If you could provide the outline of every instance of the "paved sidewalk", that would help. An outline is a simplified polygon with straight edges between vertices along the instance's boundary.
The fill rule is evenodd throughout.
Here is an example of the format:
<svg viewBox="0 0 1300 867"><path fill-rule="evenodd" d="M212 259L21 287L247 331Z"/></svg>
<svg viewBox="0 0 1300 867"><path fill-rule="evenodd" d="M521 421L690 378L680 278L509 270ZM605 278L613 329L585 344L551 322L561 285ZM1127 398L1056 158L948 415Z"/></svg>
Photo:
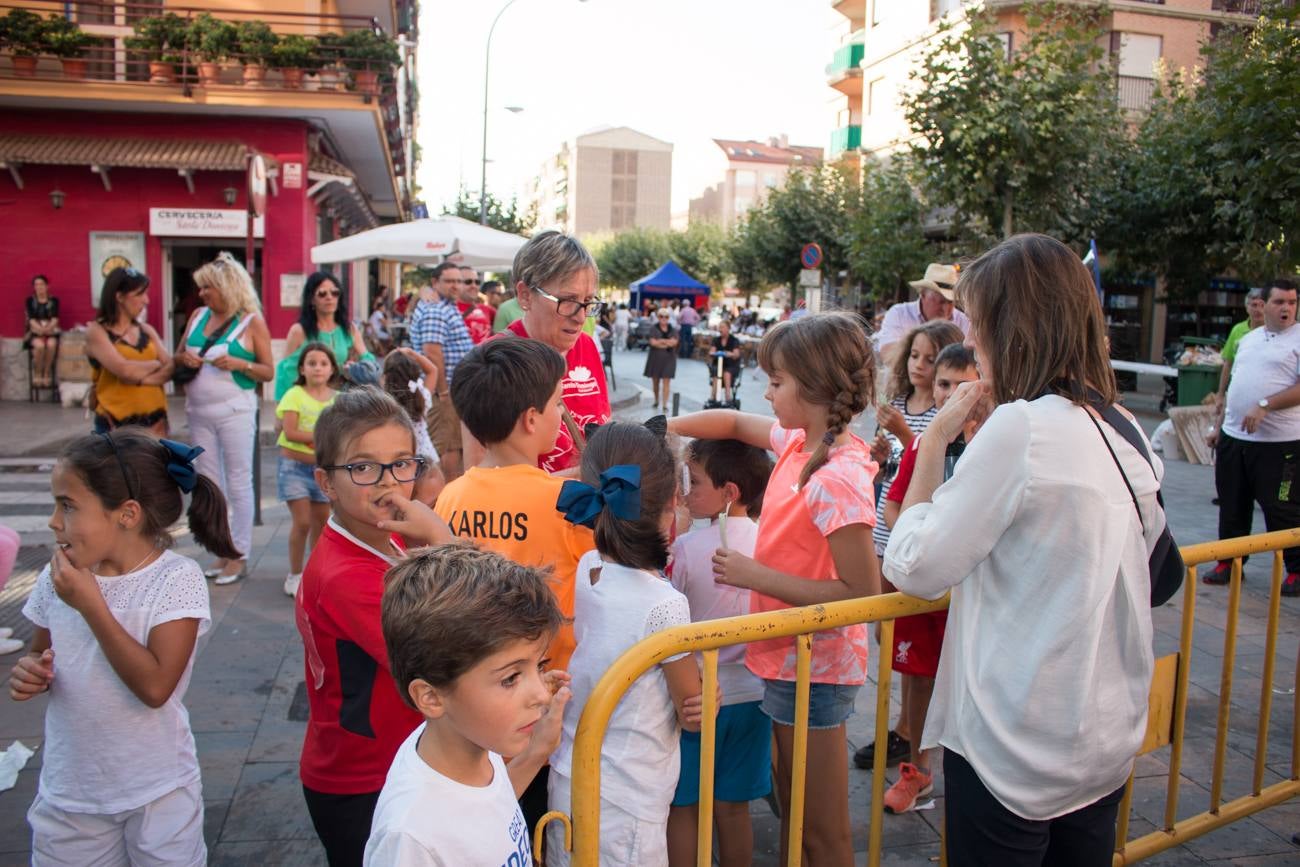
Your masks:
<svg viewBox="0 0 1300 867"><path fill-rule="evenodd" d="M264 525L255 529L250 579L225 587L210 586L213 627L201 642L187 699L202 766L211 864L317 865L325 863L303 804L296 768L306 714L301 646L293 622L292 602L280 590L287 567L288 510L274 499L275 449L264 447L262 464ZM24 547L18 570L0 596L0 624L26 629L17 612L37 571L49 557L49 533L41 529L49 508L47 460L55 451L51 430L70 435L88 429L79 411L4 402L0 406L0 522L24 521ZM1198 612L1180 816L1207 805L1223 639L1225 590L1197 584ZM1248 792L1263 653L1265 564L1258 560L1248 565L1236 661L1225 799ZM1300 802L1293 801L1232 825L1146 863L1156 864L1296 864L1300 854L1289 838L1300 829ZM1170 461L1164 486L1175 538L1184 543L1214 539L1216 522L1211 469ZM934 810L884 818L885 864L927 865L937 856L943 801L941 783L937 784ZM0 867L27 863L29 832L23 815L34 796L42 754L39 748L13 790L0 793ZM1163 814L1163 773L1168 750L1140 759L1132 834L1146 833ZM44 698L24 703L0 701L0 749L16 738L33 747L41 745ZM1266 784L1289 773L1291 695L1275 694ZM1273 688L1285 691L1293 685L1299 635L1300 600L1286 599ZM865 858L870 775L852 768L849 795L860 864ZM701 362L680 361L675 385L682 391L682 411L696 410L707 396L707 371ZM758 864L775 864L779 826L765 802L754 804ZM640 376L643 353L617 354L618 398L631 398L648 383ZM873 689L864 689L849 725L850 750L870 740L874 722ZM1158 654L1174 648L1181 612L1181 597L1155 613ZM767 414L761 371L748 368L741 394L745 410ZM650 416L649 397L618 411L623 418ZM179 537L177 549L204 562L186 536ZM1152 399L1137 395L1131 406ZM1155 418L1143 417L1149 431Z"/></svg>

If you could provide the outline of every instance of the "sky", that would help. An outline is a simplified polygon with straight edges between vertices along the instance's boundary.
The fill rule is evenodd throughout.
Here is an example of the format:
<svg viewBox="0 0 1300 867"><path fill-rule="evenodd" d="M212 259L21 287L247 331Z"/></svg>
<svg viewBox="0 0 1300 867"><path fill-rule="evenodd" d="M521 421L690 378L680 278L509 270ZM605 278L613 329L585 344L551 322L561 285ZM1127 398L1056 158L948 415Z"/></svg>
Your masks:
<svg viewBox="0 0 1300 867"><path fill-rule="evenodd" d="M827 147L833 122L833 91L827 86L825 70L848 23L826 0L516 0L500 17L491 44L488 150L488 190L506 199L519 194L563 141L601 126L627 126L673 144L672 211L685 212L690 199L721 179L725 163L712 138L761 139L787 134L791 144ZM432 214L454 201L460 185L477 195L481 168L485 45L491 21L507 0L426 0L421 5L418 75L422 161L417 177Z"/></svg>

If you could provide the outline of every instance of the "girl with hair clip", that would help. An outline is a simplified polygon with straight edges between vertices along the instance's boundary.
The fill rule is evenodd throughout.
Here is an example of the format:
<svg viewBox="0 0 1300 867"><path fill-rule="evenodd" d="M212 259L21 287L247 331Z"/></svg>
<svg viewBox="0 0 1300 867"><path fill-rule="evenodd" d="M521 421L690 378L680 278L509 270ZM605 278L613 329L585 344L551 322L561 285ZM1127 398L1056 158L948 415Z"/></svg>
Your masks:
<svg viewBox="0 0 1300 867"><path fill-rule="evenodd" d="M399 403L410 417L416 438L416 455L428 459L429 469L415 483L411 498L432 507L446 483L439 465L439 455L429 435L428 414L433 405L435 391L438 387L438 368L430 359L408 347L402 347L389 353L385 358L381 376L381 387Z"/></svg>
<svg viewBox="0 0 1300 867"><path fill-rule="evenodd" d="M37 796L28 813L34 864L97 864L112 854L123 862L204 865L203 802L194 740L182 699L190 677L196 640L210 625L207 587L197 562L171 551L169 528L181 517L184 493L192 497L187 519L195 540L213 554L234 559L244 556L231 541L224 497L214 481L194 469L198 448L155 438L138 429L83 436L64 448L50 477L55 506L49 524L57 543L51 562L41 574L22 612L36 625L30 651L13 668L9 682L10 697L19 702L49 692L45 718L45 753Z"/></svg>
<svg viewBox="0 0 1300 867"><path fill-rule="evenodd" d="M759 363L770 379L766 394L776 419L729 410L710 410L673 419L668 428L678 434L706 439L734 439L773 451L779 456L766 490L753 559L723 547L713 557L714 580L722 584L749 589L751 613L876 595L880 589L879 564L871 549L871 529L876 520L871 487L877 467L866 443L848 431L851 420L874 402L874 358L865 334L855 318L843 313L812 314L776 325L758 346ZM805 812L802 857L809 864L849 864L854 860L848 806L845 722L867 674L868 637L866 627L860 624L817 632L813 637L806 781L809 803L819 807ZM793 637L752 642L746 650L746 667L765 681L761 709L774 722L776 787L783 815L788 815L794 751L796 652ZM787 861L789 827L782 823L781 862Z"/></svg>
<svg viewBox="0 0 1300 867"><path fill-rule="evenodd" d="M662 576L669 557L669 532L675 519L679 470L666 440L664 418L660 416L643 425L615 422L600 427L590 436L581 461L582 481L565 481L556 506L570 522L593 528L597 548L580 559L576 572L574 632L578 644L568 666L574 698L565 709L562 740L549 777L549 809L571 813L574 738L583 707L600 677L628 648L659 630L691 622L688 601ZM601 753L600 861L601 865L667 866L666 838L669 809L679 775L680 731L698 731L701 717L701 679L694 656L688 653L666 659L631 685L612 714ZM568 865L563 828L556 822L548 827L546 864Z"/></svg>

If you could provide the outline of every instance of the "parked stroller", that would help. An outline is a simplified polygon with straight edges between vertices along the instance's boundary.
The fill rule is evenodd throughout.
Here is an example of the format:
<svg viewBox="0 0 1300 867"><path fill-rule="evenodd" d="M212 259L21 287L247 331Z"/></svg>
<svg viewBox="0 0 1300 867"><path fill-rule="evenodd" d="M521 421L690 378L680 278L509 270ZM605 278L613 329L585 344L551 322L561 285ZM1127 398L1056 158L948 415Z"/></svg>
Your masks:
<svg viewBox="0 0 1300 867"><path fill-rule="evenodd" d="M719 351L711 353L715 363L709 372L711 387L711 396L703 405L703 409L713 409L726 408L739 410L741 406L738 391L743 372L743 365L733 369L733 373L731 385L731 401L725 400L724 381L724 364L727 353Z"/></svg>

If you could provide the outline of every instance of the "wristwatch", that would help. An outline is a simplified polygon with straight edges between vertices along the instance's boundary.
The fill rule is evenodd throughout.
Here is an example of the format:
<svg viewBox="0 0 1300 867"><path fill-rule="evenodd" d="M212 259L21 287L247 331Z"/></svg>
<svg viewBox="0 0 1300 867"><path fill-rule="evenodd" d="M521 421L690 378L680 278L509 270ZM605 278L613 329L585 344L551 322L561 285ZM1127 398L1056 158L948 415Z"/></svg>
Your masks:
<svg viewBox="0 0 1300 867"><path fill-rule="evenodd" d="M1258 406L1263 409L1269 409L1270 407L1269 398L1261 398L1258 402Z"/></svg>

